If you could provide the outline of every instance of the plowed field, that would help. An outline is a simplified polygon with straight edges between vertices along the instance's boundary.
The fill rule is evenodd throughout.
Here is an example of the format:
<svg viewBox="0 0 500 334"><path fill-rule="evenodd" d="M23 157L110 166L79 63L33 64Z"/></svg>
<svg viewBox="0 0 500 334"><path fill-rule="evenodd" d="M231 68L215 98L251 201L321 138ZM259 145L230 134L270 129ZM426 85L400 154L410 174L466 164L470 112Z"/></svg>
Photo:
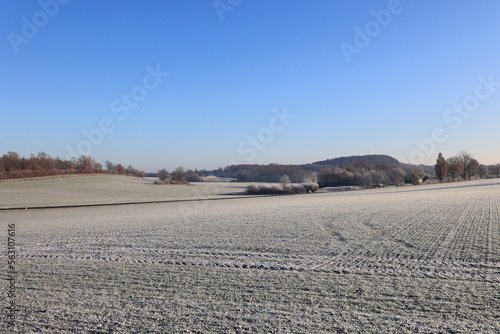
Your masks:
<svg viewBox="0 0 500 334"><path fill-rule="evenodd" d="M408 187L363 191L255 198L227 199L202 203L170 203L104 207L0 212L2 240L7 238L7 224L16 223L17 260L16 301L19 310L13 327L7 327L3 312L0 332L25 333L292 333L500 333L500 182L477 181L450 185ZM0 259L6 267L6 241ZM6 292L1 292L0 302L6 304Z"/></svg>

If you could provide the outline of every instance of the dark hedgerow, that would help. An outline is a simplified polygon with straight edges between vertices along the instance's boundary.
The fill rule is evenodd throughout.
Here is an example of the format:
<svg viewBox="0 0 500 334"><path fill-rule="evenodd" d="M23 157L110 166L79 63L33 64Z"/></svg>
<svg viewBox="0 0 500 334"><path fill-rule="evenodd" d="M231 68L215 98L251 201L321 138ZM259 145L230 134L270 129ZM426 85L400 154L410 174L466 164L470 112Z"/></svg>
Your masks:
<svg viewBox="0 0 500 334"><path fill-rule="evenodd" d="M249 185L244 193L248 195L259 195L282 194L297 194L314 193L319 189L319 185L316 183L303 183L301 184L289 184L284 187L278 184L253 184Z"/></svg>

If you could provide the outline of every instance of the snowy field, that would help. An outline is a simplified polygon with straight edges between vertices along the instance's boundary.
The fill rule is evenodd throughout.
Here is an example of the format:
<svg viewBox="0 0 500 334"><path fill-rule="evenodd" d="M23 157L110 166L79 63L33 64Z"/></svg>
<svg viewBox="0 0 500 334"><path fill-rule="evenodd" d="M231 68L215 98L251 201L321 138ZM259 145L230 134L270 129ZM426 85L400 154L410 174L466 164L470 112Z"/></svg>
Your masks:
<svg viewBox="0 0 500 334"><path fill-rule="evenodd" d="M42 210L0 211L2 240L6 240L7 224L16 223L17 261L17 305L19 309L13 328L6 328L3 312L0 333L340 333L500 333L500 183L498 179L450 184L274 197L248 198L214 201ZM75 194L71 200L59 195L58 202L92 201L90 190L64 189L65 185L54 185L57 191ZM44 204L44 189L38 189L33 200ZM168 186L143 185L149 189L168 192ZM126 179L117 189L141 180ZM134 196L116 191L121 200ZM0 261L6 265L6 251L2 251ZM110 199L107 187L99 196ZM6 293L1 292L0 299L3 306L6 302Z"/></svg>
<svg viewBox="0 0 500 334"><path fill-rule="evenodd" d="M115 175L74 175L69 176L46 178L25 181L21 180L6 180L0 181L0 209L7 207L29 207L111 203L177 200L184 200L229 197L225 194L244 191L246 184L241 183L221 182L193 183L189 185L180 185L158 186L153 183L156 178L138 178Z"/></svg>

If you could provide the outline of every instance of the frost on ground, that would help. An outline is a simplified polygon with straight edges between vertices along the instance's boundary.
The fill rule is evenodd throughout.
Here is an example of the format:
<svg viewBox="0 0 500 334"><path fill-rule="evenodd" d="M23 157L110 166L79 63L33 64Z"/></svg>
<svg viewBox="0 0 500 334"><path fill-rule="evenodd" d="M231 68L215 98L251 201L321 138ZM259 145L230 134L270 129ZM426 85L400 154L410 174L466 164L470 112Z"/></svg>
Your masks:
<svg viewBox="0 0 500 334"><path fill-rule="evenodd" d="M76 175L42 178L31 180L0 180L0 210L6 207L9 208L50 206L73 205L146 201L185 200L228 197L228 193L244 190L248 184L244 183L218 182L192 183L188 185L172 185L161 187L153 185L156 178L139 178L124 176L103 174L105 175Z"/></svg>
<svg viewBox="0 0 500 334"><path fill-rule="evenodd" d="M2 317L0 332L27 333L248 333L278 332L287 333L472 333L499 333L500 324L500 185L481 182L451 185L263 198L247 198L207 202L205 206L182 215L178 203L34 211L0 212L2 235L7 235L6 225L13 222L17 224L18 313L14 328L7 328ZM0 302L6 304L5 293L1 293ZM5 251L0 260L6 264Z"/></svg>

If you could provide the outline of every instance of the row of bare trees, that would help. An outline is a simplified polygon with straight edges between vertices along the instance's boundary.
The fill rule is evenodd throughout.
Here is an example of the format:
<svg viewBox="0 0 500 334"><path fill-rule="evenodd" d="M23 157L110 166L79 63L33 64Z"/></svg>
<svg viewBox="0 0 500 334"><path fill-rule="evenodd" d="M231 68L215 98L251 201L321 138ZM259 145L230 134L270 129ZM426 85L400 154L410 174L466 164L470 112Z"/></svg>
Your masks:
<svg viewBox="0 0 500 334"><path fill-rule="evenodd" d="M368 168L364 167L345 168L340 166L323 168L318 175L318 182L321 187L328 187L351 186L355 185L370 188L388 185L394 185L399 186L405 183L419 184L426 180L427 176L423 168L420 166L409 164L400 164L399 166L393 165L392 166L386 165Z"/></svg>
<svg viewBox="0 0 500 334"><path fill-rule="evenodd" d="M180 166L170 173L165 169L164 168L158 171L158 180L154 182L156 183L154 184L183 184L187 183L187 178L188 180L187 174L184 169L184 168Z"/></svg>
<svg viewBox="0 0 500 334"><path fill-rule="evenodd" d="M155 184L186 184L190 182L198 182L202 181L202 176L205 176L205 173L195 170L195 171L188 169L186 172L183 167L180 166L171 172L169 172L165 169L158 170L157 177L158 175L158 180L155 181Z"/></svg>
<svg viewBox="0 0 500 334"><path fill-rule="evenodd" d="M117 164L113 163L108 160L107 159L106 164L107 172L110 173L122 175L126 175L139 177L143 178L147 174L143 171L139 170L135 168L131 165L125 168L122 164Z"/></svg>
<svg viewBox="0 0 500 334"><path fill-rule="evenodd" d="M476 176L480 178L484 178L491 174L496 178L500 177L500 164L496 164L488 166L480 164L471 154L465 151L461 151L456 155L446 159L443 157L442 153L439 153L435 166L436 177L442 182L445 182L448 176L454 181L460 178L463 180L471 180L471 177Z"/></svg>
<svg viewBox="0 0 500 334"><path fill-rule="evenodd" d="M126 168L120 164L114 164L108 161L106 162L107 170L103 170L103 165L95 161L92 157L83 155L78 158L74 158L70 160L63 160L58 157L54 158L44 152L40 152L36 155L32 153L29 158L22 157L16 152L9 151L0 157L0 179L8 179L71 174L111 173L117 174L144 177L145 173L130 166Z"/></svg>
<svg viewBox="0 0 500 334"><path fill-rule="evenodd" d="M275 163L267 165L246 164L240 165L234 165L228 166L223 169L212 171L212 174L221 177L235 178L239 182L279 182L279 180L283 175L287 175L291 180L292 183L299 183L303 182L307 179L315 179L317 172L314 170L305 170L303 166L295 165L280 165ZM318 170L325 166L317 166Z"/></svg>

